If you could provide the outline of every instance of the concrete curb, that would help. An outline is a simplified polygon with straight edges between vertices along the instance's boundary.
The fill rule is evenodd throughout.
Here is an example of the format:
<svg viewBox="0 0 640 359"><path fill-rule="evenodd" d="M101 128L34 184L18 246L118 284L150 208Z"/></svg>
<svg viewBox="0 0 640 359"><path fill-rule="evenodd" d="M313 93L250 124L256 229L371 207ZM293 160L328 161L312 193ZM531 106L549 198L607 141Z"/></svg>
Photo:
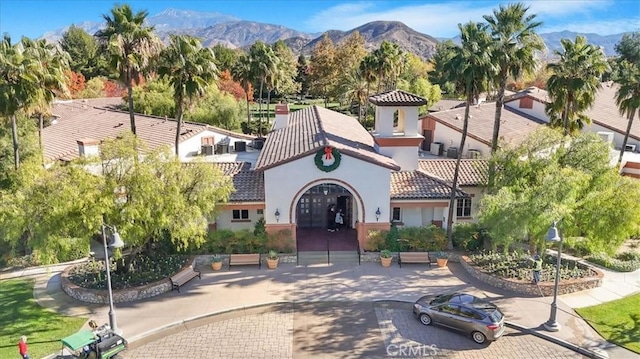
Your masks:
<svg viewBox="0 0 640 359"><path fill-rule="evenodd" d="M609 359L609 357L606 353L598 353L580 346L552 336L541 332L534 329L522 326L511 322L505 321L505 325L510 328L524 332L535 336L542 339L549 341L566 348L574 351L580 354L593 359Z"/></svg>

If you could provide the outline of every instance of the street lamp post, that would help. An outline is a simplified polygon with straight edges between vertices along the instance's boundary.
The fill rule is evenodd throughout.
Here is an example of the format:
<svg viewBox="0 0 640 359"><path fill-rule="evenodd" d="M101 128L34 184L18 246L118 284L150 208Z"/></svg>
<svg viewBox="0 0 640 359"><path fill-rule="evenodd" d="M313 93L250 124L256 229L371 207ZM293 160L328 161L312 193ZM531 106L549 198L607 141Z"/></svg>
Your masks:
<svg viewBox="0 0 640 359"><path fill-rule="evenodd" d="M108 248L119 248L125 245L123 241L122 241L120 236L115 227L106 225L103 222L102 227L102 233L105 255L105 262L107 277L107 284L109 299L109 324L112 330L117 334L122 334L122 332L117 326L117 324L114 306L110 272L110 263L109 259ZM108 244L107 240L106 232L107 228L112 231L111 240Z"/></svg>
<svg viewBox="0 0 640 359"><path fill-rule="evenodd" d="M557 297L559 282L561 262L562 244L562 239L559 234L556 225L554 221L552 226L549 230L547 235L546 240L552 242L558 242L558 248L556 268L554 290L554 295L553 300L551 304L550 316L548 321L543 324L544 328L549 331L556 332L560 330L561 326L556 320L557 316Z"/></svg>

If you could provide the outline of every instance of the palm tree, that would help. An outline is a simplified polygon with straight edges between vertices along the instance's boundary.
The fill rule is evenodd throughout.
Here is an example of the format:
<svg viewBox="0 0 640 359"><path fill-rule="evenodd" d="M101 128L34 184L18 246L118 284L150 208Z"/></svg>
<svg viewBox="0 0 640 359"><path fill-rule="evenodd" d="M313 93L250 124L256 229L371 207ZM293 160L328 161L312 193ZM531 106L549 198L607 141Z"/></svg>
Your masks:
<svg viewBox="0 0 640 359"><path fill-rule="evenodd" d="M356 68L345 75L339 86L339 90L349 105L357 102L358 108L358 121L363 124L363 105L367 103L368 95L368 83L362 73L360 68Z"/></svg>
<svg viewBox="0 0 640 359"><path fill-rule="evenodd" d="M262 107L262 99L264 86L269 77L276 71L277 59L272 49L261 41L257 41L251 46L249 54L251 66L251 71L253 76L259 78L260 82L259 93L259 127L258 129L259 135L262 135L262 122L263 118Z"/></svg>
<svg viewBox="0 0 640 359"><path fill-rule="evenodd" d="M366 98L368 99L370 95L370 90L371 84L375 82L377 78L376 69L376 62L375 58L372 54L368 54L361 62L359 66L359 70L367 84L366 93ZM365 101L365 120L369 110L368 101Z"/></svg>
<svg viewBox="0 0 640 359"><path fill-rule="evenodd" d="M623 60L620 64L619 73L615 80L618 85L615 98L618 107L621 114L627 116L628 123L619 156L618 163L621 163L636 112L640 109L640 69L639 65Z"/></svg>
<svg viewBox="0 0 640 359"><path fill-rule="evenodd" d="M530 73L536 70L538 62L535 56L535 51L542 51L545 46L541 37L534 31L543 23L535 21L536 15L532 14L527 15L528 7L521 3L516 3L505 6L500 5L498 10L493 10L493 16L486 15L482 17L487 21L493 39L492 58L498 69L497 77L495 81L498 86L491 151L492 155L497 150L502 109L504 102L504 94L509 77L517 79L524 73Z"/></svg>
<svg viewBox="0 0 640 359"><path fill-rule="evenodd" d="M10 119L14 156L14 168L18 170L20 161L16 113L29 109L32 104L37 101L38 95L41 91L39 87L40 70L40 66L30 53L25 50L24 41L12 44L10 37L5 34L0 44L0 116L5 117Z"/></svg>
<svg viewBox="0 0 640 359"><path fill-rule="evenodd" d="M554 52L560 61L548 64L548 68L552 73L547 83L550 100L546 107L546 111L552 126L563 126L565 136L576 131L591 122L589 118L582 113L593 105L598 90L601 86L601 77L610 68L602 49L587 43L585 37L577 36L575 42L562 38L561 43L563 50Z"/></svg>
<svg viewBox="0 0 640 359"><path fill-rule="evenodd" d="M495 76L495 69L491 57L491 39L487 31L487 26L479 23L470 22L464 25L459 24L461 35L461 45L454 48L455 55L446 65L444 69L447 78L454 83L457 92L464 93L466 101L462 134L454 174L450 198L447 225L447 247L452 250L452 231L454 207L458 185L459 170L461 158L467 136L470 105L478 98L480 94L488 89L490 80Z"/></svg>
<svg viewBox="0 0 640 359"><path fill-rule="evenodd" d="M251 119L250 102L249 93L251 89L251 82L253 78L252 76L250 59L248 55L244 54L238 58L236 62L232 68L232 75L235 80L238 81L243 88L245 92L247 111L247 128L250 128L251 123Z"/></svg>
<svg viewBox="0 0 640 359"><path fill-rule="evenodd" d="M34 104L26 112L35 114L38 119L39 128L38 131L40 150L43 151L42 132L44 125L44 117L50 114L51 105L57 95L69 96L69 92L66 85L66 78L65 71L69 70L69 55L57 46L49 43L45 39L35 40L24 38L22 39L25 49L33 59L38 67L38 83L39 85Z"/></svg>
<svg viewBox="0 0 640 359"><path fill-rule="evenodd" d="M403 53L399 46L385 40L381 43L380 47L372 52L372 54L375 60L375 67L377 71L378 85L377 91L386 90L389 84L395 86L396 79L400 72L404 59ZM383 90L383 83L386 83Z"/></svg>
<svg viewBox="0 0 640 359"><path fill-rule="evenodd" d="M216 77L217 70L213 50L209 48L204 48L199 39L186 35L172 35L170 39L170 45L162 51L158 66L158 74L162 77L168 78L169 82L173 86L177 125L175 141L175 154L179 157L179 145L181 133L181 127L185 110L192 103L195 98L203 95L210 84Z"/></svg>
<svg viewBox="0 0 640 359"><path fill-rule="evenodd" d="M154 27L145 25L145 20L148 15L148 11L139 11L135 15L129 5L115 5L110 14L103 15L106 24L104 29L98 31L95 35L110 55L110 64L113 70L117 71L120 77L120 81L127 87L131 130L134 135L136 134L132 89L134 82L138 83L147 69L150 59L159 52L161 45L159 40L154 34Z"/></svg>

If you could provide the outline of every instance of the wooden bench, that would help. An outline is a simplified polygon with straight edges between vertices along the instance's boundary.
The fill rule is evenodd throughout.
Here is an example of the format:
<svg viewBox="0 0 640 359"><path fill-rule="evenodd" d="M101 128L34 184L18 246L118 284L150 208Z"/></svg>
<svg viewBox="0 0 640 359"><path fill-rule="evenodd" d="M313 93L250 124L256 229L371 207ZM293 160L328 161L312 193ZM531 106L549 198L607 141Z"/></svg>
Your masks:
<svg viewBox="0 0 640 359"><path fill-rule="evenodd" d="M428 252L398 252L398 262L401 268L403 263L408 263L427 264L430 268L432 263L435 263L435 257L433 261Z"/></svg>
<svg viewBox="0 0 640 359"><path fill-rule="evenodd" d="M230 254L229 259L229 271L231 266L238 265L258 265L261 269L261 259L259 253L255 253L251 254Z"/></svg>
<svg viewBox="0 0 640 359"><path fill-rule="evenodd" d="M170 278L172 286L172 290L178 290L180 293L180 287L192 279L196 277L201 278L201 273L198 269L194 268L194 263L193 263L171 277Z"/></svg>

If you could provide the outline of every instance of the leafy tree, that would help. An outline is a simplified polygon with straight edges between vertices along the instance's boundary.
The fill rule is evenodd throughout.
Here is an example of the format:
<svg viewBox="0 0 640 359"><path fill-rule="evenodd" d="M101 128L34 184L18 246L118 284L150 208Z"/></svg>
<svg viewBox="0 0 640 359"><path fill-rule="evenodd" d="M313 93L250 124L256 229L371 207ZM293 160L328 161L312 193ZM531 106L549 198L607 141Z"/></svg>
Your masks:
<svg viewBox="0 0 640 359"><path fill-rule="evenodd" d="M87 81L93 78L101 76L107 77L112 75L108 69L108 65L106 57L99 51L99 45L96 39L82 28L72 25L68 30L64 32L60 41L60 45L64 51L68 53L70 57L69 65L71 70L76 73L82 74Z"/></svg>
<svg viewBox="0 0 640 359"><path fill-rule="evenodd" d="M325 108L328 104L328 98L333 85L337 83L337 79L338 73L336 65L336 50L335 45L329 36L325 33L320 41L313 48L309 60L311 68L310 77L312 95L325 98Z"/></svg>
<svg viewBox="0 0 640 359"><path fill-rule="evenodd" d="M133 84L139 82L147 68L151 58L157 54L160 48L160 41L154 34L154 28L145 24L145 20L148 15L148 11L141 11L134 14L130 6L125 4L123 5L115 5L111 10L111 14L104 14L103 17L106 22L105 28L98 31L95 35L109 54L111 69L119 74L119 79L127 88L128 105L130 117L131 131L135 136L136 130L132 92Z"/></svg>
<svg viewBox="0 0 640 359"><path fill-rule="evenodd" d="M630 33L624 34L620 42L616 44L615 49L616 53L619 55L620 59L622 59L640 66L640 31L636 31Z"/></svg>
<svg viewBox="0 0 640 359"><path fill-rule="evenodd" d="M221 73L225 71L230 71L238 60L240 54L238 50L231 49L221 44L217 44L212 47L215 58L215 63L218 70Z"/></svg>
<svg viewBox="0 0 640 359"><path fill-rule="evenodd" d="M4 118L0 118L0 189L6 189L10 187L13 182L15 175L15 169L13 161L13 156L12 133L10 126L8 126L8 120ZM38 145L38 137L37 126L35 122L28 119L23 112L16 114L16 128L18 137L21 141L20 145L21 161L28 161L35 157L39 156L41 152Z"/></svg>
<svg viewBox="0 0 640 359"><path fill-rule="evenodd" d="M364 104L366 104L368 99L367 94L367 82L360 72L360 68L356 67L352 71L342 78L339 88L339 92L345 101L350 104L357 103L358 119L359 123L363 123L362 117Z"/></svg>
<svg viewBox="0 0 640 359"><path fill-rule="evenodd" d="M559 58L558 62L549 63L547 67L551 70L552 74L549 79L547 84L550 101L546 106L546 112L550 119L550 124L554 126L563 127L565 135L573 133L592 121L583 113L593 105L598 90L601 86L601 77L609 68L603 50L586 42L586 38L578 35L573 43L570 39L561 39L562 51L554 51Z"/></svg>
<svg viewBox="0 0 640 359"><path fill-rule="evenodd" d="M278 61L274 86L274 89L278 96L286 95L293 95L299 91L299 85L295 80L297 73L297 60L292 50L288 47L284 41L280 40L272 45L274 54L278 59Z"/></svg>
<svg viewBox="0 0 640 359"><path fill-rule="evenodd" d="M427 78L429 73L429 72L433 71L433 64L425 61L415 54L413 53L406 53L405 60L405 65L400 75L400 78L405 80L410 83L414 81L419 78Z"/></svg>
<svg viewBox="0 0 640 359"><path fill-rule="evenodd" d="M250 128L251 124L251 118L250 103L253 99L253 92L251 82L252 81L251 60L249 56L243 53L238 59L232 69L232 75L234 79L240 83L244 90L246 98L247 128Z"/></svg>
<svg viewBox="0 0 640 359"><path fill-rule="evenodd" d="M250 72L253 78L259 79L259 120L258 131L260 135L262 135L263 125L263 114L262 109L264 85L268 83L267 87L274 83L279 60L271 48L261 41L256 41L251 47L249 53Z"/></svg>
<svg viewBox="0 0 640 359"><path fill-rule="evenodd" d="M304 54L300 54L298 58L297 65L297 75L295 80L299 85L299 95L301 100L309 94L310 84L310 75L311 69L308 61Z"/></svg>
<svg viewBox="0 0 640 359"><path fill-rule="evenodd" d="M359 71L365 81L367 85L366 94L367 99L369 98L371 90L371 85L377 81L376 59L373 54L367 54L361 62L359 66ZM368 118L369 112L369 105L368 100L365 104L365 113Z"/></svg>
<svg viewBox="0 0 640 359"><path fill-rule="evenodd" d="M423 113L427 112L427 110L441 99L442 95L439 85L433 85L425 78L416 78L409 82L408 82L403 79L400 80L398 84L398 88L409 92L425 98L427 101L426 105L420 107L420 112Z"/></svg>
<svg viewBox="0 0 640 359"><path fill-rule="evenodd" d="M433 69L429 74L429 81L433 84L437 84L442 89L444 93L450 96L457 95L455 85L448 76L445 68L447 65L455 55L456 44L451 40L446 40L437 44L436 45L436 50L431 60L431 62Z"/></svg>
<svg viewBox="0 0 640 359"><path fill-rule="evenodd" d="M81 91L78 97L87 99L90 98L100 98L106 96L104 89L107 79L103 77L95 77L88 81L87 80L84 90Z"/></svg>
<svg viewBox="0 0 640 359"><path fill-rule="evenodd" d="M220 91L212 86L200 100L197 106L187 114L184 117L190 121L205 123L214 126L220 127L232 131L237 131L241 129L241 120L244 115L243 104L239 102L231 95Z"/></svg>
<svg viewBox="0 0 640 359"><path fill-rule="evenodd" d="M489 82L495 72L494 66L490 57L490 46L491 40L486 30L486 25L470 22L464 25L458 24L461 34L462 45L454 48L454 55L443 69L448 81L454 83L457 91L465 94L466 103L461 140L455 168L450 198L447 222L447 245L449 249L453 248L452 235L454 206L457 192L460 162L467 135L470 105L489 87Z"/></svg>
<svg viewBox="0 0 640 359"><path fill-rule="evenodd" d="M637 32L629 34L625 34L622 39L616 46L616 50L620 55L616 62L617 70L613 77L618 86L616 93L616 103L622 115L626 115L628 120L628 124L623 141L618 161L620 163L622 159L631 130L635 115L640 108L640 32Z"/></svg>
<svg viewBox="0 0 640 359"><path fill-rule="evenodd" d="M171 35L170 45L161 52L158 68L158 74L162 77L167 79L173 88L173 96L175 104L175 116L177 123L175 143L175 154L179 157L179 148L180 138L182 134L181 127L185 110L191 106L195 100L203 95L211 83L217 76L217 71L214 61L214 55L211 49L203 47L199 39L186 35Z"/></svg>
<svg viewBox="0 0 640 359"><path fill-rule="evenodd" d="M639 197L640 183L631 179L620 176L615 168L610 167L609 146L593 134L581 134L572 138L566 138L558 130L543 128L528 137L520 144L499 149L490 160L498 169L491 193L483 197L480 206L480 223L488 229L492 237L507 250L510 243L527 238L539 246L543 246L543 239L551 221L560 220L565 237L585 236L594 248L613 250L629 236L636 233L638 226L635 219L640 213Z"/></svg>
<svg viewBox="0 0 640 359"><path fill-rule="evenodd" d="M377 91L379 92L388 90L395 87L398 77L402 70L404 63L404 53L397 44L384 40L381 44L379 48L374 50L371 54L375 60L375 67L377 71L378 87Z"/></svg>
<svg viewBox="0 0 640 359"><path fill-rule="evenodd" d="M167 81L157 80L147 82L144 86L138 86L133 89L134 111L138 113L163 117L175 117L175 103L173 97L173 90Z"/></svg>
<svg viewBox="0 0 640 359"><path fill-rule="evenodd" d="M244 100L247 97L243 88L238 82L234 81L229 70L221 71L218 81L217 85L219 90L223 92L227 93L231 95L238 101Z"/></svg>
<svg viewBox="0 0 640 359"><path fill-rule="evenodd" d="M86 86L86 80L83 74L75 72L69 70L65 71L66 81L66 87L68 88L71 98L77 98L84 90Z"/></svg>

